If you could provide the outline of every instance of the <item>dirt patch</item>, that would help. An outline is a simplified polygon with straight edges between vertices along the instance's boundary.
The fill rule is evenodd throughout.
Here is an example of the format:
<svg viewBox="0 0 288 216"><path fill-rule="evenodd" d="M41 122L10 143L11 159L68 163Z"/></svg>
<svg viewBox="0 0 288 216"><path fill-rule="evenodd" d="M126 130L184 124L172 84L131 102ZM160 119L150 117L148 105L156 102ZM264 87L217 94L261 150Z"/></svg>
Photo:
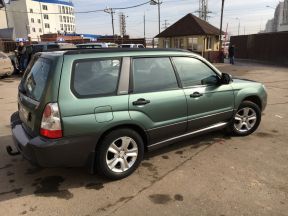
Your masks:
<svg viewBox="0 0 288 216"><path fill-rule="evenodd" d="M4 195L8 194L13 193L17 195L21 194L23 190L23 188L16 188L18 189L14 189L9 191L4 192L0 192L0 195Z"/></svg>
<svg viewBox="0 0 288 216"><path fill-rule="evenodd" d="M16 173L14 173L10 171L8 171L7 174L7 176L11 176L15 174Z"/></svg>
<svg viewBox="0 0 288 216"><path fill-rule="evenodd" d="M270 133L263 132L262 132L255 133L256 136L265 138L274 137L274 135Z"/></svg>
<svg viewBox="0 0 288 216"><path fill-rule="evenodd" d="M162 158L165 159L169 159L169 156L165 155L163 155Z"/></svg>
<svg viewBox="0 0 288 216"><path fill-rule="evenodd" d="M40 167L32 167L34 168L30 168L26 170L25 174L30 175L36 174L42 171L44 169Z"/></svg>
<svg viewBox="0 0 288 216"><path fill-rule="evenodd" d="M171 195L165 194L152 194L154 195L150 195L149 198L153 203L158 204L166 204L172 200L170 196Z"/></svg>
<svg viewBox="0 0 288 216"><path fill-rule="evenodd" d="M174 195L174 200L179 201L183 201L184 199L182 195L181 194L178 194Z"/></svg>
<svg viewBox="0 0 288 216"><path fill-rule="evenodd" d="M6 164L5 166L1 167L0 166L0 170L9 168L13 166L12 164Z"/></svg>
<svg viewBox="0 0 288 216"><path fill-rule="evenodd" d="M49 176L40 180L36 187L36 191L33 193L37 196L48 197L57 197L57 198L69 200L69 199L73 198L73 194L67 190L59 190L59 187L62 182L64 182L64 178L60 176Z"/></svg>
<svg viewBox="0 0 288 216"><path fill-rule="evenodd" d="M103 183L97 182L93 183L92 181L92 183L88 183L85 187L87 189L101 190L103 187L104 189L104 187Z"/></svg>
<svg viewBox="0 0 288 216"><path fill-rule="evenodd" d="M176 151L175 154L182 155L183 153L183 151Z"/></svg>

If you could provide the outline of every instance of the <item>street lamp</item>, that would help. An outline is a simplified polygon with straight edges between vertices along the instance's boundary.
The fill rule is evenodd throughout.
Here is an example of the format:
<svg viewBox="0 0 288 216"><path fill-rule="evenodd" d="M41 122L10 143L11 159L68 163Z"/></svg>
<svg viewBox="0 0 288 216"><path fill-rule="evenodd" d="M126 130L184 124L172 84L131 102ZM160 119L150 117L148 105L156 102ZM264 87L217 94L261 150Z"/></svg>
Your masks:
<svg viewBox="0 0 288 216"><path fill-rule="evenodd" d="M161 18L160 11L160 5L163 3L159 1L161 0L151 0L150 3L150 5L158 5L158 30L160 35L160 32L161 28L160 23L160 16Z"/></svg>
<svg viewBox="0 0 288 216"><path fill-rule="evenodd" d="M238 27L238 37L240 34L240 18L237 17L234 19L239 20Z"/></svg>

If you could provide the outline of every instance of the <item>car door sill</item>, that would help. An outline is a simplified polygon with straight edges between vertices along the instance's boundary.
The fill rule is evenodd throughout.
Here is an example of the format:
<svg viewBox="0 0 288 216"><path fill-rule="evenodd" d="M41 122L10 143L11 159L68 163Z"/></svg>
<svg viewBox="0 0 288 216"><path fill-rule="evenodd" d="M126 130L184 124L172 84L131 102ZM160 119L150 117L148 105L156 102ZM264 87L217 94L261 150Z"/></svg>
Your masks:
<svg viewBox="0 0 288 216"><path fill-rule="evenodd" d="M161 141L148 146L148 150L154 150L166 145L168 145L175 142L190 136L197 135L208 132L220 129L225 127L226 125L227 127L228 122L222 122L215 124L208 127L204 128L194 131L183 134L179 136L173 137L166 140Z"/></svg>

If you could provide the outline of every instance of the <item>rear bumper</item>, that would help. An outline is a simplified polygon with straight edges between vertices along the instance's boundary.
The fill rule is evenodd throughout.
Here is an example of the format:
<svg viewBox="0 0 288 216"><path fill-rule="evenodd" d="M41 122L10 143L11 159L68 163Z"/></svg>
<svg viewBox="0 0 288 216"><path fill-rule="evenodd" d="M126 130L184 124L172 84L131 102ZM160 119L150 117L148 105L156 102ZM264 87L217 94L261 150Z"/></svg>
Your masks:
<svg viewBox="0 0 288 216"><path fill-rule="evenodd" d="M42 167L77 167L88 166L90 169L94 164L94 152L97 140L97 137L93 136L73 137L57 139L47 139L39 136L35 137L30 137L26 132L22 125L22 123L17 116L17 112L11 116L11 127L14 144L18 151L28 160L33 164L38 165Z"/></svg>

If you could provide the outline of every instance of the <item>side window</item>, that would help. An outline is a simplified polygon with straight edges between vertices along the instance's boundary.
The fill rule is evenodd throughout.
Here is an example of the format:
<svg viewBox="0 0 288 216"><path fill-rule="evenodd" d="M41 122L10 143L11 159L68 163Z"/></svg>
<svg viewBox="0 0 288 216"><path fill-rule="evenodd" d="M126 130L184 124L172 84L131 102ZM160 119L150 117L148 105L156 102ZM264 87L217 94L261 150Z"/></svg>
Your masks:
<svg viewBox="0 0 288 216"><path fill-rule="evenodd" d="M187 87L199 85L205 85L213 83L217 83L218 78L215 72L203 62L197 59L186 57L174 57L173 60L180 78L182 83L183 87Z"/></svg>
<svg viewBox="0 0 288 216"><path fill-rule="evenodd" d="M120 68L120 59L117 58L113 59L98 59L82 61L82 60L74 62L72 80L72 89L75 94L80 97L100 96L101 95L113 94L116 93L117 87Z"/></svg>
<svg viewBox="0 0 288 216"><path fill-rule="evenodd" d="M133 73L134 93L138 93L158 91L163 91L170 90L178 88L178 84L171 62L169 58L138 58L133 60Z"/></svg>

